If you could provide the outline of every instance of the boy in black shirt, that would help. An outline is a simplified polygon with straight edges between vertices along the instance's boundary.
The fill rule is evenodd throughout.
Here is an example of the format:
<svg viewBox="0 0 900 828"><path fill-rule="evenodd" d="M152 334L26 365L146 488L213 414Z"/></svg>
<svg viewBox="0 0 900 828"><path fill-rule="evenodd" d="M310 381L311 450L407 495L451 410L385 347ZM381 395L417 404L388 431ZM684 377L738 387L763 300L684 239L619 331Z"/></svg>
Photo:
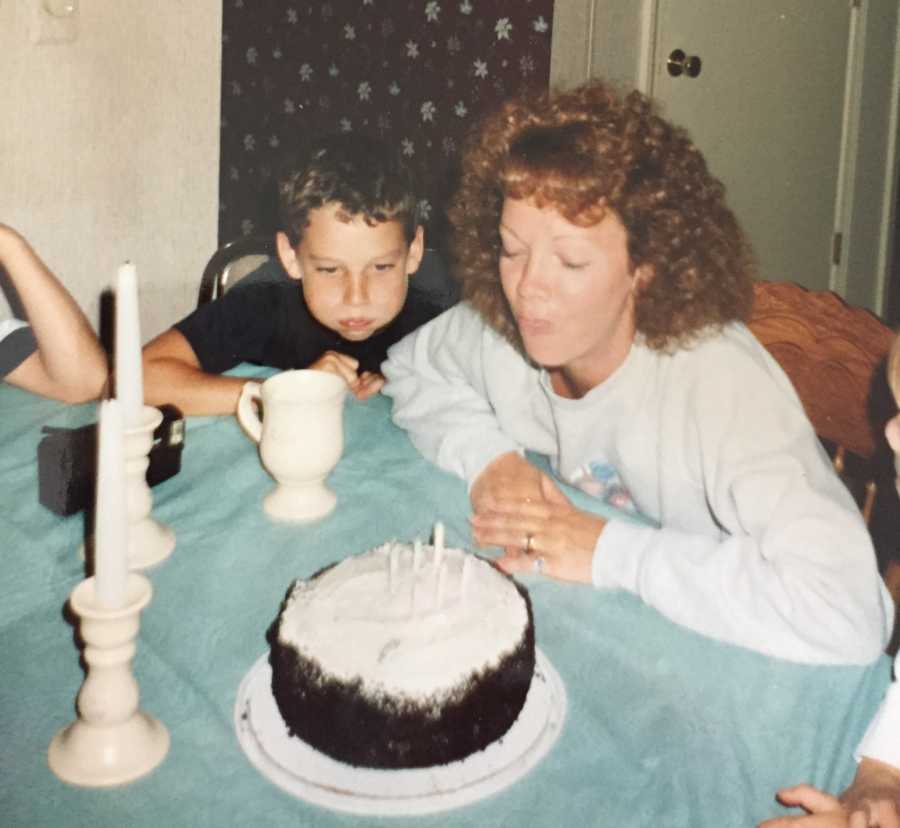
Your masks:
<svg viewBox="0 0 900 828"><path fill-rule="evenodd" d="M243 361L284 369L309 368L330 371L343 377L358 400L377 394L384 381L379 371L388 347L442 310L407 285L420 264L424 250L423 228L416 221L416 200L406 173L386 147L374 139L344 134L322 139L278 182L283 231L276 236L279 261L292 280L257 281L236 287L221 298L202 306L144 347L143 360L145 401L149 404L175 403L185 414L233 414L245 379L219 375Z"/></svg>

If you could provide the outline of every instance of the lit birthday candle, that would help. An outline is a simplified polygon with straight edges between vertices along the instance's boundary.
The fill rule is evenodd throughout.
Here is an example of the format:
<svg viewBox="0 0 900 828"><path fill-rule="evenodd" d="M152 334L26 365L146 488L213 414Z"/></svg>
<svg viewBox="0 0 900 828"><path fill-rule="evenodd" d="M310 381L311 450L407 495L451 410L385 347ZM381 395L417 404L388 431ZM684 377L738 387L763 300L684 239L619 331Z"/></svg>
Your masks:
<svg viewBox="0 0 900 828"><path fill-rule="evenodd" d="M122 414L126 430L139 425L142 417L143 399L143 388L137 278L135 266L127 261L118 268L115 305L115 395L122 405Z"/></svg>
<svg viewBox="0 0 900 828"><path fill-rule="evenodd" d="M124 431L121 407L118 400L101 401L99 412L98 454L95 511L94 561L95 591L98 604L109 609L115 609L124 605L128 570L128 522L125 495Z"/></svg>

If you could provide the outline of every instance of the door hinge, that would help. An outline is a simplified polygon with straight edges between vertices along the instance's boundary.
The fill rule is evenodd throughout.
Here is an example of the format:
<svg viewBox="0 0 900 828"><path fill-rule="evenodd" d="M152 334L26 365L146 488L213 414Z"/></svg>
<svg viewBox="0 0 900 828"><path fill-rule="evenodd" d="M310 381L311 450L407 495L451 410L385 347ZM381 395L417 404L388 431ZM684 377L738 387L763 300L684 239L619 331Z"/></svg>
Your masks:
<svg viewBox="0 0 900 828"><path fill-rule="evenodd" d="M862 4L862 0L850 0L850 7L851 9L856 8L856 9L860 8Z"/></svg>
<svg viewBox="0 0 900 828"><path fill-rule="evenodd" d="M841 261L842 252L843 236L842 232L836 232L833 234L832 245L832 264L839 265Z"/></svg>

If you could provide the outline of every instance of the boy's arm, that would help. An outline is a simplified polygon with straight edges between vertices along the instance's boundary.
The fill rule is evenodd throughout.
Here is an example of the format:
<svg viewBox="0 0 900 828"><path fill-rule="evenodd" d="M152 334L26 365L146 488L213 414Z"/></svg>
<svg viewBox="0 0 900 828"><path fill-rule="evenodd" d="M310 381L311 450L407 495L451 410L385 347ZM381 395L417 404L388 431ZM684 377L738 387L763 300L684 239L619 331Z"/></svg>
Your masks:
<svg viewBox="0 0 900 828"><path fill-rule="evenodd" d="M39 348L5 377L8 382L38 394L72 403L81 402L98 397L107 378L107 364L105 355L87 319L72 297L50 271L23 237L10 227L0 224L0 265L7 273L23 306Z"/></svg>
<svg viewBox="0 0 900 828"><path fill-rule="evenodd" d="M193 349L184 335L173 327L160 335L145 346L142 354L145 404L151 405L174 404L186 415L210 415L234 413L243 386L248 380L242 377L230 377L203 371Z"/></svg>
<svg viewBox="0 0 900 828"><path fill-rule="evenodd" d="M249 380L245 377L230 377L203 371L196 354L185 336L173 327L146 345L143 351L144 399L147 405L175 404L185 415L214 415L234 413L244 384ZM356 376L357 359L329 350L309 368L326 371L342 376L358 399L365 399L377 393L383 383L382 376L366 373Z"/></svg>
<svg viewBox="0 0 900 828"><path fill-rule="evenodd" d="M504 341L500 339L471 307L462 303L430 321L388 349L388 359L381 367L387 381L383 392L393 400L392 420L408 432L414 445L428 459L474 486L480 475L504 454L520 454L524 447L550 454L556 443L545 427L549 419L549 407L534 370ZM540 406L546 417L535 411Z"/></svg>

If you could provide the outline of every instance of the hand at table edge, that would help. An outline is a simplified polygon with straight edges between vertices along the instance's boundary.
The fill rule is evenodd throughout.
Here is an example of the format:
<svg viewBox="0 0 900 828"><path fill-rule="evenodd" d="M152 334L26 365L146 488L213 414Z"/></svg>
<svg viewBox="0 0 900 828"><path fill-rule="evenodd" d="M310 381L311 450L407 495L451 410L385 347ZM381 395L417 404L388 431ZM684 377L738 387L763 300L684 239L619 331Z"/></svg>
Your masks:
<svg viewBox="0 0 900 828"><path fill-rule="evenodd" d="M826 793L807 783L779 790L776 798L786 806L803 808L807 813L776 818L762 822L758 828L787 828L792 825L798 828L836 828L845 826L849 828L900 828L900 769L864 756L860 763L853 781L839 798Z"/></svg>
<svg viewBox="0 0 900 828"><path fill-rule="evenodd" d="M483 509L474 513L470 519L474 539L480 546L500 546L505 552L495 563L508 574L518 572L533 572L561 580L591 584L592 580L592 561L597 542L606 524L605 518L575 508L548 476L535 469L539 476L538 496L519 499L492 497L483 501Z"/></svg>

